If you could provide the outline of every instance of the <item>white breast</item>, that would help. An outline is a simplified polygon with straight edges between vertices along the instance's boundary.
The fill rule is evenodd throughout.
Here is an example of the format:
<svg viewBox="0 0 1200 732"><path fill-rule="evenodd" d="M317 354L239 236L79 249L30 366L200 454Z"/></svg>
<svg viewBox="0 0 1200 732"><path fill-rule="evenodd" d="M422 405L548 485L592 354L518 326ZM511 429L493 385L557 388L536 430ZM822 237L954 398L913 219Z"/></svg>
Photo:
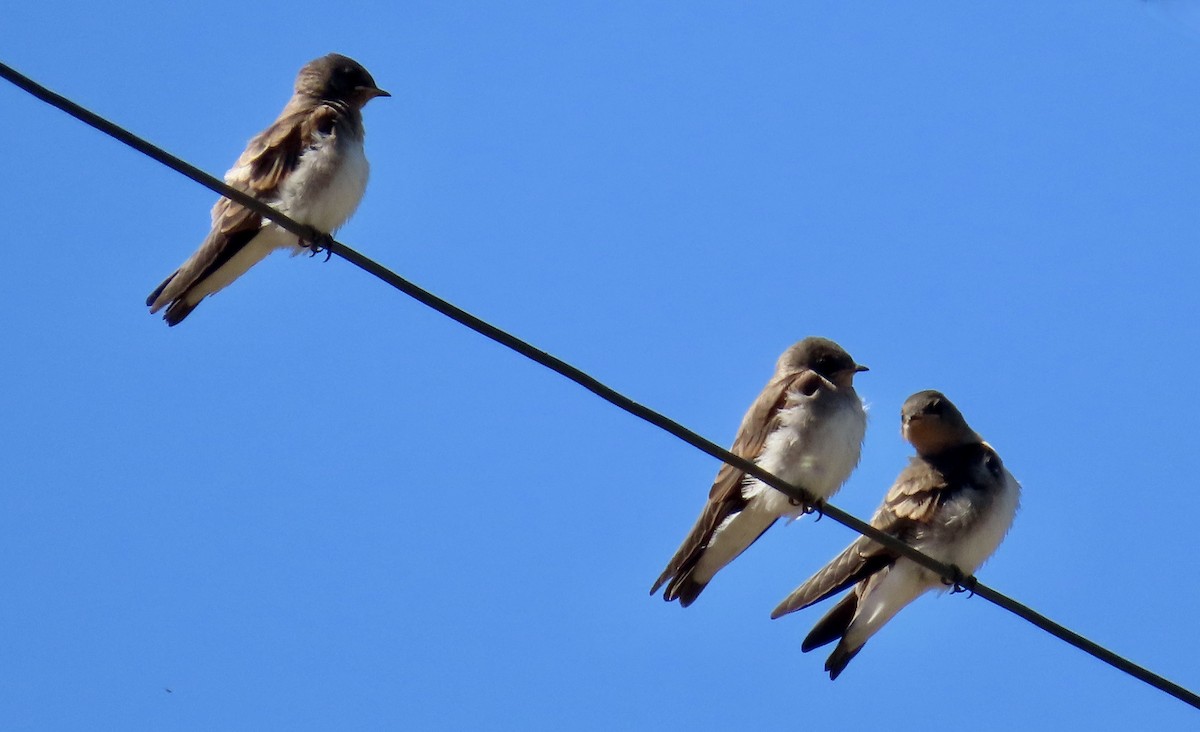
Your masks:
<svg viewBox="0 0 1200 732"><path fill-rule="evenodd" d="M918 543L917 548L945 562L954 564L967 574L972 574L993 554L1011 527L1019 504L1020 485L1005 468L1002 486L984 514L977 517L977 524L949 541L941 542L932 541L925 544ZM945 505L941 511L953 514L958 508L953 500ZM943 513L944 517L952 522L954 516ZM962 512L965 516L968 510L964 505ZM957 500L969 500L965 496Z"/></svg>
<svg viewBox="0 0 1200 732"><path fill-rule="evenodd" d="M1020 486L1014 477L1005 468L1003 489L988 514L982 518L979 526L962 542L955 554L954 563L967 573L974 573L996 550L1011 527L1019 504Z"/></svg>
<svg viewBox="0 0 1200 732"><path fill-rule="evenodd" d="M280 207L299 222L311 225L322 231L333 233L355 212L365 192L369 170L361 140L344 140L337 144L327 136L321 143L305 152L298 163L297 168L282 186L278 198Z"/></svg>
<svg viewBox="0 0 1200 732"><path fill-rule="evenodd" d="M767 437L762 454L757 461L761 467L790 482L801 486L824 499L830 498L842 486L858 463L866 426L866 414L860 402L856 399L820 419L815 418L810 404L803 402L780 413L780 427ZM787 497L757 481L752 481L743 491L747 498L758 496L780 515L796 513L796 507L790 505Z"/></svg>

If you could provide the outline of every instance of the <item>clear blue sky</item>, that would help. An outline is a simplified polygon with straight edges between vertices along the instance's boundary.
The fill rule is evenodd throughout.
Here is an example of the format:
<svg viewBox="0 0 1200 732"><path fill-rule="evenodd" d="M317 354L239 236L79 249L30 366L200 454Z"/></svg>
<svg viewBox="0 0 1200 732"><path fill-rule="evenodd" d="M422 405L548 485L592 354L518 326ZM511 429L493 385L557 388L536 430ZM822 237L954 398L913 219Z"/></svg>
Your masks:
<svg viewBox="0 0 1200 732"><path fill-rule="evenodd" d="M898 406L917 389L945 390L1025 487L1022 513L981 579L1190 688L1200 688L1194 451L1200 424L1197 232L1200 228L1200 27L1193 4L1121 0L859 3L412 3L338 7L324 2L94 5L50 0L5 8L0 58L46 84L218 175L280 110L302 63L333 50L358 58L393 95L365 110L372 178L364 203L339 238L443 296L526 338L725 445L784 347L810 333L832 337L873 370L858 379L872 412L862 463L835 503L866 517L910 454L898 433ZM6 138L0 204L7 225L0 271L0 726L7 730L658 729L1196 729L1200 714L1084 655L978 598L925 596L891 623L833 684L798 646L821 609L769 621L773 605L853 537L831 520L773 529L685 611L646 593L699 511L718 463L402 296L344 262L272 257L172 330L146 312L142 300L204 237L213 194L2 83Z"/></svg>

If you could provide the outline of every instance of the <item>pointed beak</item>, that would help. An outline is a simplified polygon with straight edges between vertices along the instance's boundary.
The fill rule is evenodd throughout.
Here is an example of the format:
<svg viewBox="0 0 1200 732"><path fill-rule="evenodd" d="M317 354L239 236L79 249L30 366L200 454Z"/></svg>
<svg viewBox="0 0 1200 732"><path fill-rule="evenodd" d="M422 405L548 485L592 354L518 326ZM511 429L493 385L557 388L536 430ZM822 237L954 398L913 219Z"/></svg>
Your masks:
<svg viewBox="0 0 1200 732"><path fill-rule="evenodd" d="M869 371L868 367L860 364L856 364L855 369L854 369L856 373Z"/></svg>
<svg viewBox="0 0 1200 732"><path fill-rule="evenodd" d="M857 373L868 370L865 366L856 364L852 367L848 367L840 370L836 373L832 375L831 381L838 386L844 388L852 387L854 377Z"/></svg>
<svg viewBox="0 0 1200 732"><path fill-rule="evenodd" d="M367 99L378 97L391 97L392 95L387 91L374 87L358 87L357 90L367 94Z"/></svg>

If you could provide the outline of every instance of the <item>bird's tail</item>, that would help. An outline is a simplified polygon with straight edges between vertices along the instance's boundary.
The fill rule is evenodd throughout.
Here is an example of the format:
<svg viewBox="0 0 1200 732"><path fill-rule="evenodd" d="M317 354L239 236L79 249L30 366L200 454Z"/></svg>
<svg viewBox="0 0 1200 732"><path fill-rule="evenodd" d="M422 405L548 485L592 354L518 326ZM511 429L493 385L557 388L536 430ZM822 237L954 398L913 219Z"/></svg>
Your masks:
<svg viewBox="0 0 1200 732"><path fill-rule="evenodd" d="M729 517L722 525L720 539L715 538L717 523L709 516L703 515L652 588L649 594L654 594L665 582L664 601L678 600L683 608L693 603L718 570L726 566L765 533L776 520L776 516L765 516L743 511ZM703 559L706 568L700 568ZM702 578L697 577L698 569Z"/></svg>
<svg viewBox="0 0 1200 732"><path fill-rule="evenodd" d="M151 315L157 312L167 303L158 301L165 290L179 273L178 269L163 281L146 299L146 306L150 308Z"/></svg>
<svg viewBox="0 0 1200 732"><path fill-rule="evenodd" d="M801 650L806 653L840 639L844 636L854 618L858 608L859 597L857 591L852 591L843 598L821 618L802 642Z"/></svg>
<svg viewBox="0 0 1200 732"><path fill-rule="evenodd" d="M186 293L173 300L168 299L163 297L163 293L179 273L179 269L169 276L147 297L146 304L150 309L151 314L156 313L165 306L166 310L163 317L167 324L172 327L183 321L195 308L199 302L189 303L185 297Z"/></svg>

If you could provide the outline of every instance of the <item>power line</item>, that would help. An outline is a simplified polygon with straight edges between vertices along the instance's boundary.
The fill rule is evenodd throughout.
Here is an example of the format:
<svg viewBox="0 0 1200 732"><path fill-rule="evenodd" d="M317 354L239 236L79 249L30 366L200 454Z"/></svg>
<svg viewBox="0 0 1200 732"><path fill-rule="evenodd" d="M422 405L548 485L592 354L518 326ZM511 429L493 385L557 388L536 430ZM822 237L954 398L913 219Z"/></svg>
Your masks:
<svg viewBox="0 0 1200 732"><path fill-rule="evenodd" d="M326 234L294 220L271 207L17 72L6 64L0 63L0 76L34 96L212 190L265 217L305 241L337 255L443 315L561 375L613 405L665 431L705 453L752 476L789 497L804 502L839 523L938 574L946 584L972 592L1092 656L1200 710L1199 695L1131 661L1069 629L970 576L965 576L957 567L940 562L837 507L815 498L808 490L785 481L752 462L733 453L666 416L627 397L574 366L440 298Z"/></svg>

